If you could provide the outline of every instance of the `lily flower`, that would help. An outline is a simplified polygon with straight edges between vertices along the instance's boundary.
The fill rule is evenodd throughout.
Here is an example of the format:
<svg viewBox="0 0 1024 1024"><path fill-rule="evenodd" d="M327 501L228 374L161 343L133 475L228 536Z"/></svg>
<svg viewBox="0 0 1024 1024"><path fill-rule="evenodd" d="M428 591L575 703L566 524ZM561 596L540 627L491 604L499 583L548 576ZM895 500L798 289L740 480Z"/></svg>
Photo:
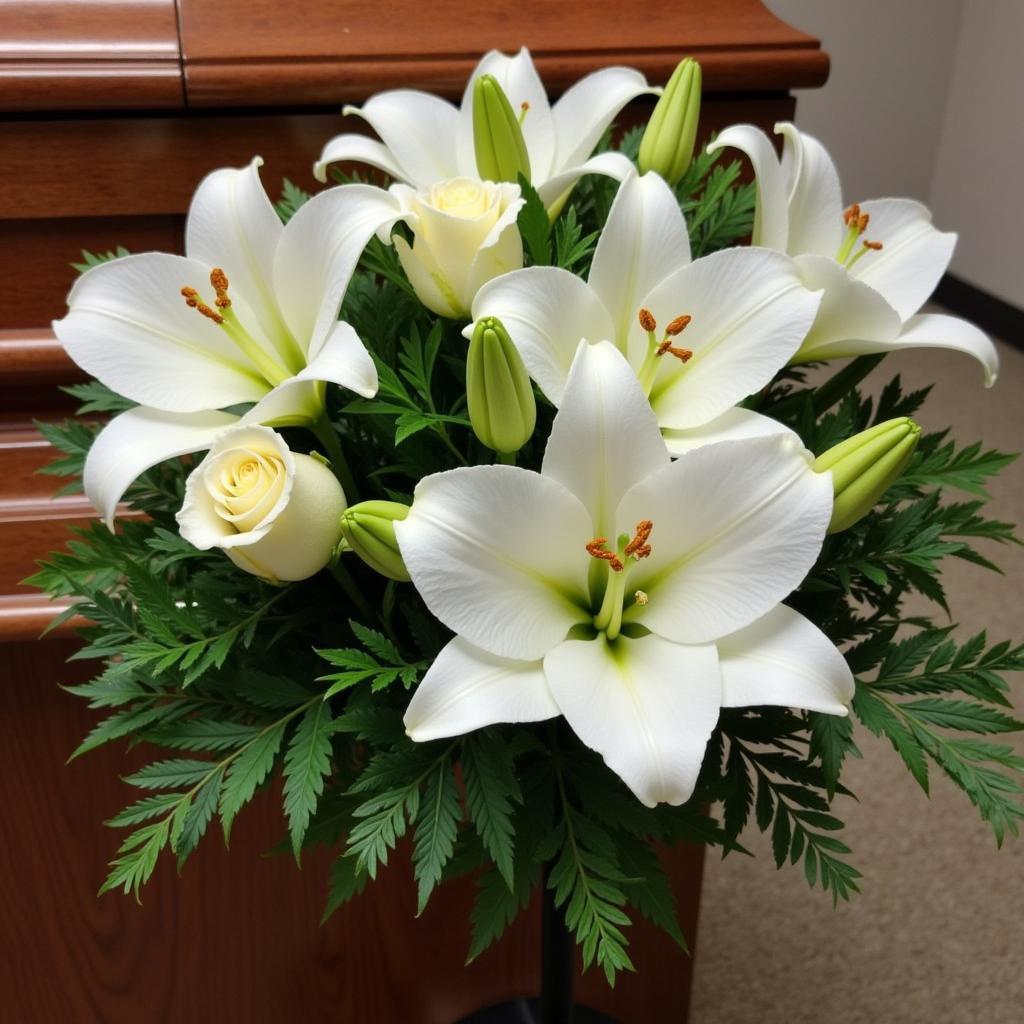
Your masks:
<svg viewBox="0 0 1024 1024"><path fill-rule="evenodd" d="M319 181L327 181L327 166L338 161L366 163L415 188L428 188L437 182L458 177L481 177L474 148L473 95L476 80L486 74L494 77L519 115L531 171L531 183L551 210L583 174L600 173L621 179L634 170L630 161L619 153L605 153L588 159L612 120L626 104L641 94L661 91L648 86L644 75L625 67L611 67L594 72L572 85L555 104L551 105L528 49L524 47L512 58L496 50L488 52L473 71L464 91L461 107L422 91L404 89L382 92L372 97L363 107L345 106L343 113L362 116L379 136L380 142L359 134L342 134L328 141L313 171Z"/></svg>
<svg viewBox="0 0 1024 1024"><path fill-rule="evenodd" d="M385 192L362 184L327 190L309 201L284 227L260 183L258 156L244 169L217 169L201 182L191 203L186 227L185 256L154 252L127 256L89 269L70 289L67 315L52 327L74 362L112 389L140 406L112 420L91 448L85 472L86 493L109 523L125 487L147 468L167 458L206 448L221 429L238 418L218 410L255 402L245 421L275 425L315 424L323 414L324 382L332 382L370 398L377 392L377 375L373 360L351 326L336 319L346 288L368 238L397 218L397 203Z"/></svg>
<svg viewBox="0 0 1024 1024"><path fill-rule="evenodd" d="M849 667L828 638L799 614L780 603L803 579L818 555L831 514L832 486L829 475L811 472L812 456L788 435L709 445L672 460L637 375L611 343L580 344L551 433L540 473L502 465L463 468L428 476L417 485L410 513L394 527L407 571L432 613L458 635L442 650L414 694L405 716L406 731L417 742L457 735L500 722L534 722L562 714L584 744L598 751L642 802L681 804L693 791L709 737L723 707L783 705L845 716L854 688Z"/></svg>
<svg viewBox="0 0 1024 1024"><path fill-rule="evenodd" d="M735 407L736 403L763 387L797 352L815 318L821 296L806 288L795 263L787 256L767 249L744 247L720 251L692 262L686 222L672 190L658 174L631 175L621 184L595 252L588 281L560 268L532 267L499 276L479 289L472 307L473 318L497 317L506 327L532 377L555 407L560 404L580 338L594 344L610 340L628 360L643 386L671 449L677 452L707 441L772 433L781 429L775 420Z"/></svg>
<svg viewBox="0 0 1024 1024"><path fill-rule="evenodd" d="M767 134L753 125L735 125L721 132L708 150L731 146L745 153L753 165L758 189L753 242L794 256L808 287L825 290L820 312L809 335L792 362L797 363L922 347L940 347L964 352L982 363L986 387L994 384L999 367L998 353L990 339L970 322L946 315L919 313L948 266L956 243L957 234L937 231L928 208L912 199L885 198L843 206L838 171L823 144L786 121L775 125L775 132L785 138L781 160Z"/></svg>

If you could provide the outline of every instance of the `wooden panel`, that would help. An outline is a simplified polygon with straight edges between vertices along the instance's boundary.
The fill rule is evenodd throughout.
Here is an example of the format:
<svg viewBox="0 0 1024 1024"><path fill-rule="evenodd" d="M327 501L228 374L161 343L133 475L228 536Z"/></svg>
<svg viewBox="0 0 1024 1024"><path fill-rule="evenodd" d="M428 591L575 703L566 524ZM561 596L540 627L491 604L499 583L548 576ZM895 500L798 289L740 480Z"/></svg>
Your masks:
<svg viewBox="0 0 1024 1024"><path fill-rule="evenodd" d="M503 14L492 4L445 0L423 5L393 1L377 4L375 17L367 18L362 0L229 0L214 4L198 0L181 0L182 42L188 100L191 106L300 103L335 103L354 100L386 87L411 86L457 97L480 54L494 47L510 53L527 44L549 89L555 94L584 74L613 62L638 67L654 80L663 82L681 56L688 54L701 59L709 91L764 90L819 86L827 77L828 61L816 40L785 25L756 0L680 0L645 4L642 17L624 17L620 0L593 0L584 7L570 0L522 0Z"/></svg>
<svg viewBox="0 0 1024 1024"><path fill-rule="evenodd" d="M239 816L228 852L215 834L208 837L180 876L165 856L140 905L118 893L95 897L119 837L99 824L126 804L133 793L117 779L145 763L146 751L104 748L68 765L65 759L96 719L83 703L56 686L86 679L87 666L64 663L72 644L0 644L0 672L5 680L5 714L0 717L0 803L5 808L4 841L0 845L0 898L7 922L0 935L0 980L4 1019L21 1024L98 1021L115 1024L245 1021L249 1024L327 1021L351 1024L444 1024L486 1004L537 990L537 908L532 908L497 947L464 968L472 883L466 880L438 891L422 918L415 919L416 896L404 850L368 892L319 929L329 858L327 853L306 857L299 872L290 857L261 858L284 834L279 792L266 793ZM628 1024L684 1020L689 988L689 960L666 938L640 922L630 933L638 975L623 976L613 991L591 970L580 986L580 999ZM680 849L668 861L689 936L694 934L702 862L700 849Z"/></svg>
<svg viewBox="0 0 1024 1024"><path fill-rule="evenodd" d="M10 111L182 107L184 103L175 0L5 0L0 6L0 110Z"/></svg>

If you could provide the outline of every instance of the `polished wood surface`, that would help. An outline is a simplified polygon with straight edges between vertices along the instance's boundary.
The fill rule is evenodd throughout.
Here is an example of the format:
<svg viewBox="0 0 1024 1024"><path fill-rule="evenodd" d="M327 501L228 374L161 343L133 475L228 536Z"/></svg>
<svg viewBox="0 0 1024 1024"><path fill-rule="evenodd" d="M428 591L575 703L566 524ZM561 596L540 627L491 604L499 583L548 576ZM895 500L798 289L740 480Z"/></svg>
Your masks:
<svg viewBox="0 0 1024 1024"><path fill-rule="evenodd" d="M64 763L95 718L81 701L57 688L87 678L87 666L63 661L75 649L70 643L0 645L6 709L0 720L0 802L5 809L4 841L0 845L5 925L0 934L0 984L4 1020L24 1024L203 1024L207 1022L381 1024L445 1024L495 1001L537 992L539 908L532 907L497 946L466 968L472 879L439 889L423 917L415 918L416 896L404 848L367 892L319 928L330 858L326 852L306 856L300 872L289 857L260 857L281 839L284 828L276 785L241 813L228 851L218 835L209 835L179 877L170 858L164 857L140 905L118 893L95 897L120 835L99 825L137 794L118 779L152 758L152 751L112 746ZM631 930L631 953L641 973L623 976L612 991L594 969L578 985L579 999L627 1024L684 1021L690 961L666 938L642 922ZM702 860L699 850L682 850L669 860L675 889L683 900L685 934L694 935Z"/></svg>
<svg viewBox="0 0 1024 1024"><path fill-rule="evenodd" d="M95 109L99 108L138 109L181 107L184 101L176 0L5 0L0 5L0 110L15 111Z"/></svg>

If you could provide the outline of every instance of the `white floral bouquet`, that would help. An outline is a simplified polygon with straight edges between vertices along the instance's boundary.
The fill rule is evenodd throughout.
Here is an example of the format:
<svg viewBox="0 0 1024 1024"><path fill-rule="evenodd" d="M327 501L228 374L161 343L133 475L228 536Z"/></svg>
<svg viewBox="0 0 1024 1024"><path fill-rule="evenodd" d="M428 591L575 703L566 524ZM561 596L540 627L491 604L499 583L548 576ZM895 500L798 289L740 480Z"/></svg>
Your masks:
<svg viewBox="0 0 1024 1024"><path fill-rule="evenodd" d="M984 516L985 482L1012 457L921 432L910 417L926 398L892 381L875 400L858 388L887 352L941 345L975 357L991 385L998 369L994 345L969 322L920 310L947 266L955 242L917 201L890 198L843 207L836 168L820 143L788 123L775 126L783 146L750 124L730 127L697 152L701 68L685 59L663 90L626 67L588 75L551 106L527 51L483 57L458 107L421 91L386 91L355 110L379 137L348 133L328 142L314 173L342 181L312 197L288 183L275 206L260 183L260 163L214 171L198 187L187 218L185 254L87 255L55 333L93 382L70 389L86 414L115 413L99 432L83 419L43 428L63 454L50 471L78 476L104 522L83 530L32 579L88 620L79 657L104 661L95 680L71 689L106 713L76 753L125 737L170 751L125 780L144 793L108 824L129 829L103 888L139 892L165 848L184 862L218 815L226 838L237 814L275 775L283 776L285 848L336 847L327 910L358 895L408 831L420 907L446 877L476 873L471 957L496 940L543 880L583 950L609 977L631 966L626 929L635 910L684 943L656 848L684 841L737 850L748 819L770 832L777 864L802 862L808 881L845 900L858 888L835 811L845 758L857 754L851 718L890 740L924 789L936 769L958 784L1001 840L1021 819L1021 757L984 735L1018 730L1001 674L1024 666L1024 647L967 637L904 609L913 592L946 609L939 563L952 556L992 567L975 543L1014 540L1012 527ZM648 125L613 137L611 122L632 99L660 95ZM356 162L392 179L389 189L336 172ZM753 163L754 182L743 183L739 154ZM855 357L826 372L811 365Z"/></svg>

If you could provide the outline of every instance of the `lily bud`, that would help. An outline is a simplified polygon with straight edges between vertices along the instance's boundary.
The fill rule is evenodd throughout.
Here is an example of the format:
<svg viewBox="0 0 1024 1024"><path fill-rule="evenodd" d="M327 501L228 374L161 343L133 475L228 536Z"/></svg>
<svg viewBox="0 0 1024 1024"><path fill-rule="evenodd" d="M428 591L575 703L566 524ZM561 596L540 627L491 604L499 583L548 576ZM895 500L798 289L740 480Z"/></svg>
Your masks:
<svg viewBox="0 0 1024 1024"><path fill-rule="evenodd" d="M921 428L909 418L901 417L884 422L857 434L830 449L815 460L813 467L818 472L831 471L835 497L828 533L837 533L852 526L871 510L884 493L903 471L916 448Z"/></svg>
<svg viewBox="0 0 1024 1024"><path fill-rule="evenodd" d="M475 434L484 445L500 454L517 452L532 436L536 420L536 406L530 379L520 356L505 328L496 317L484 317L475 324L467 356L467 396L469 417Z"/></svg>
<svg viewBox="0 0 1024 1024"><path fill-rule="evenodd" d="M504 91L494 76L486 74L476 80L473 92L473 132L476 162L479 175L483 179L498 182L517 182L519 173L530 181L530 160L519 119Z"/></svg>
<svg viewBox="0 0 1024 1024"><path fill-rule="evenodd" d="M382 500L371 500L359 503L346 509L341 518L341 529L343 538L359 558L376 571L391 579L404 582L410 579L396 541L394 523L406 519L410 507L397 502Z"/></svg>
<svg viewBox="0 0 1024 1024"><path fill-rule="evenodd" d="M643 135L638 156L638 165L641 173L655 171L670 185L676 185L690 165L699 122L702 76L700 64L691 58L685 58L677 66L657 103Z"/></svg>

